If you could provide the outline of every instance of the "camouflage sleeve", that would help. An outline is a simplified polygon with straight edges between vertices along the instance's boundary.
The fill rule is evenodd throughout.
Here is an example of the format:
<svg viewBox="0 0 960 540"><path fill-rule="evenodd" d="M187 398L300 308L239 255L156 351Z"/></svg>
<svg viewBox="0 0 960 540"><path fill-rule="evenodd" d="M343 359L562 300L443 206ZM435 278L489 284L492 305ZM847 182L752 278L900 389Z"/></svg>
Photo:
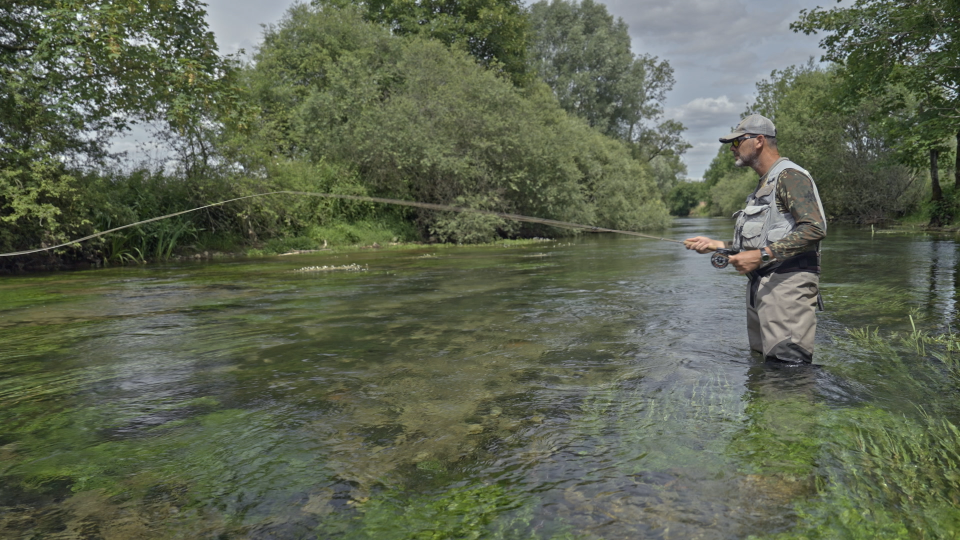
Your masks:
<svg viewBox="0 0 960 540"><path fill-rule="evenodd" d="M783 260L801 253L817 249L819 241L826 236L826 221L820 210L816 197L813 184L810 178L794 169L787 169L781 174L777 187L776 199L778 210L782 213L790 213L796 222L797 228L785 237L769 246L775 258L779 260Z"/></svg>

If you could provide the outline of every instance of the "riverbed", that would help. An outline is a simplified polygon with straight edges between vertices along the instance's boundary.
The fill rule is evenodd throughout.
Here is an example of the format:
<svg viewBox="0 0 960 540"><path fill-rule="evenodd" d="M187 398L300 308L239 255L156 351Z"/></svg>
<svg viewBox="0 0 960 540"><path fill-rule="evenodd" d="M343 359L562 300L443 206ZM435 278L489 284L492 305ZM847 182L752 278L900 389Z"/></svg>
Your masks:
<svg viewBox="0 0 960 540"><path fill-rule="evenodd" d="M822 291L827 309L820 317L814 366L791 368L764 362L749 352L745 329L743 277L673 243L611 235L586 235L520 245L435 247L125 267L0 278L0 538L438 538L665 538L875 537L888 533L920 538L948 537L960 527L960 458L957 454L959 354L951 337L957 328L958 254L955 238L832 227L823 248ZM726 239L732 224L721 219L679 219L662 235L678 239L700 234Z"/></svg>

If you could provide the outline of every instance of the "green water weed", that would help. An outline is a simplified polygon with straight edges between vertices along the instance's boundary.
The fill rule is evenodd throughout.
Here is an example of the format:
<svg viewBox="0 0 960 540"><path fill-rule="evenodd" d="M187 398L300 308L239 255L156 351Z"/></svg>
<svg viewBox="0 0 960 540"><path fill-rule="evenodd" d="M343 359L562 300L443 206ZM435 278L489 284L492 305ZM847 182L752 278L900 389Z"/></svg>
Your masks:
<svg viewBox="0 0 960 540"><path fill-rule="evenodd" d="M383 493L357 506L359 513L351 522L326 523L321 526L325 538L332 528L342 530L343 538L354 540L368 539L383 540L440 540L453 538L474 539L489 537L488 527L500 514L518 508L521 500L499 485L484 485L470 488L454 488L440 494L412 498L398 493Z"/></svg>
<svg viewBox="0 0 960 540"><path fill-rule="evenodd" d="M791 532L773 536L778 539L795 538L822 539L833 538L869 539L882 538L956 538L960 533L960 430L949 420L921 409L913 417L883 411L874 407L863 407L835 417L827 424L832 436L824 445L824 453L819 457L823 479L818 497L798 504L799 523Z"/></svg>

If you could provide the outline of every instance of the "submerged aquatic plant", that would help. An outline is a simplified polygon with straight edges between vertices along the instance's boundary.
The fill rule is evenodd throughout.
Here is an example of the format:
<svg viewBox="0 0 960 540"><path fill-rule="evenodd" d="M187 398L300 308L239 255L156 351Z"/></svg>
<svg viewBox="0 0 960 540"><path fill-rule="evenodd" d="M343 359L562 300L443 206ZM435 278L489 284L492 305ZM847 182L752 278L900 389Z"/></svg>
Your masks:
<svg viewBox="0 0 960 540"><path fill-rule="evenodd" d="M950 420L935 417L922 409L913 417L886 412L875 407L864 407L836 417L829 425L832 438L824 443L818 497L798 505L799 523L792 531L774 536L779 539L795 538L822 539L842 538L870 540L878 538L957 538L960 532L960 431Z"/></svg>
<svg viewBox="0 0 960 540"><path fill-rule="evenodd" d="M357 506L358 513L352 518L347 520L333 516L322 523L318 529L324 538L339 533L338 537L354 540L368 539L383 540L430 540L496 538L503 539L522 537L539 538L536 534L523 530L529 527L529 514L527 521L523 519L523 512L519 513L519 519L511 518L511 514L522 506L523 500L500 485L482 485L463 488L454 488L444 492L416 497L401 493L383 493Z"/></svg>
<svg viewBox="0 0 960 540"><path fill-rule="evenodd" d="M854 377L879 387L886 386L903 400L926 404L912 409L887 410L874 405L862 405L847 409L828 410L819 415L819 450L812 456L817 489L815 497L799 500L796 504L799 521L790 531L771 536L775 538L831 539L836 538L861 539L890 538L923 539L960 537L960 430L955 423L958 411L929 397L944 392L955 392L960 373L960 337L952 332L932 334L915 312L906 317L910 324L908 333L891 332L884 337L879 328L848 329L847 334L855 345L879 354L878 362L859 362L851 371L870 369ZM941 360L952 377L946 380L931 357Z"/></svg>

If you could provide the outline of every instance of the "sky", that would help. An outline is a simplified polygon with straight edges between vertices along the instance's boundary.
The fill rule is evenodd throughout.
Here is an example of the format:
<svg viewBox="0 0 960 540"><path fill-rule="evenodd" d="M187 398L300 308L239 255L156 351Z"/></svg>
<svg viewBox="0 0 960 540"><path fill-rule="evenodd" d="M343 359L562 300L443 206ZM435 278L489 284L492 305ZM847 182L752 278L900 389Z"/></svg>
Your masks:
<svg viewBox="0 0 960 540"><path fill-rule="evenodd" d="M757 82L770 76L771 71L821 58L818 43L821 36L808 36L792 32L788 25L798 18L801 9L836 5L835 0L779 0L772 2L736 0L606 0L607 11L628 23L634 54L649 54L668 61L674 70L676 84L667 97L665 116L681 121L687 128L684 136L693 147L683 156L690 178L700 178L720 147L719 137L728 133L752 99ZM262 35L262 25L277 23L292 2L287 0L207 0L208 22L222 53L234 53L243 48L248 53L254 50Z"/></svg>

